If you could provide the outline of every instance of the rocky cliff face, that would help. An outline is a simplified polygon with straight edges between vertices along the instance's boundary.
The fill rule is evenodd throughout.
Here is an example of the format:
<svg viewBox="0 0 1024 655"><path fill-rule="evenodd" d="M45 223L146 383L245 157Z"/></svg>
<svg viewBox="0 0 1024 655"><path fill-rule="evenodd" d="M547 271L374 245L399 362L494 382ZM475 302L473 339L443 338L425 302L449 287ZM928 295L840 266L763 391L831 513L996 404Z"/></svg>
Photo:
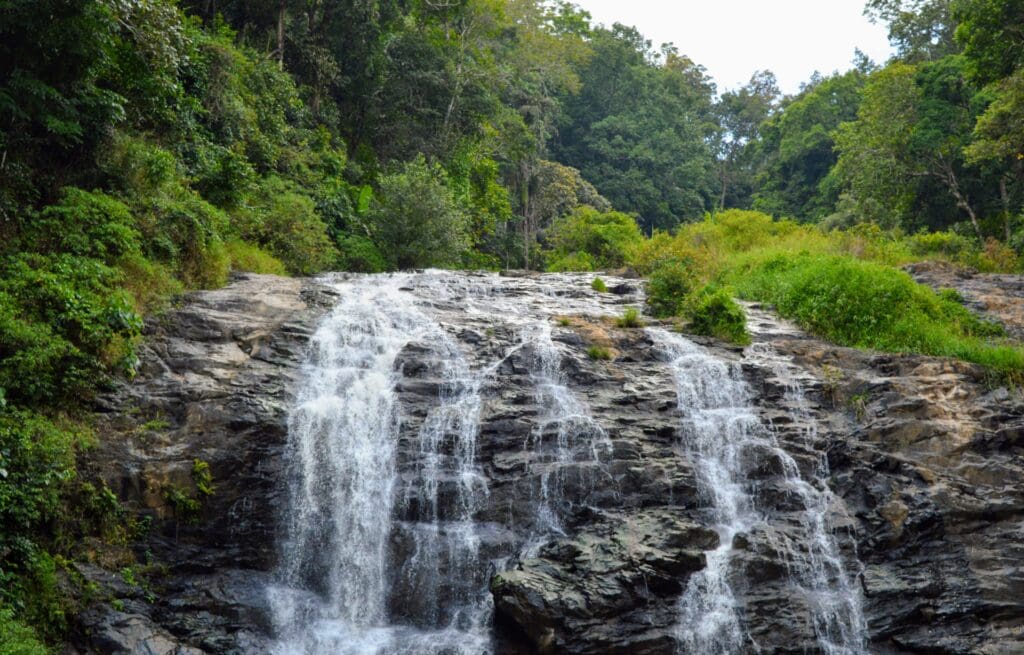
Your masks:
<svg viewBox="0 0 1024 655"><path fill-rule="evenodd" d="M820 653L836 642L808 580L793 573L825 551L837 560L815 588L833 590L847 577L866 626L866 651L876 653L1024 653L1024 498L1022 446L1024 406L1018 393L986 386L984 374L972 366L931 358L879 355L834 347L807 337L756 306L749 308L756 343L744 351L695 338L693 347L749 389L743 435L756 434L731 463L751 517L736 534L722 530L722 502L710 494L674 372L657 331L615 327L613 317L643 300L638 281L605 278L614 293L592 292L589 276L509 277L424 273L392 279L392 298L406 298L437 326L402 344L393 367L397 413L393 508L385 550L388 622L430 636L438 626L438 606L459 603L485 612L486 646L497 653L674 653L686 629L683 598L691 581L706 578L718 551L728 549L727 581L743 636L735 652ZM102 590L80 620L75 646L80 653L261 653L273 649L274 609L266 590L279 581L295 455L289 455L288 415L305 375L304 354L317 324L353 287L247 275L220 291L196 293L149 326L139 377L102 401L98 447L89 455L88 474L104 480L137 515L152 517L151 529L124 558L149 563L150 588L130 583L103 557L79 570ZM467 511L465 478L450 474L457 422L431 428L452 405L450 355L436 343L442 337L466 357L478 422L472 436L471 472L486 483ZM456 532L468 510L473 530L471 558L432 555L438 579L425 580L417 563L426 558L422 533ZM808 516L820 516L828 531L827 550L809 543ZM408 652L465 652L464 647L427 640L433 646ZM208 463L215 491L206 496L198 462ZM455 579L480 588L481 597L466 599ZM424 434L441 435L433 451L425 448ZM821 500L812 514L807 499Z"/></svg>

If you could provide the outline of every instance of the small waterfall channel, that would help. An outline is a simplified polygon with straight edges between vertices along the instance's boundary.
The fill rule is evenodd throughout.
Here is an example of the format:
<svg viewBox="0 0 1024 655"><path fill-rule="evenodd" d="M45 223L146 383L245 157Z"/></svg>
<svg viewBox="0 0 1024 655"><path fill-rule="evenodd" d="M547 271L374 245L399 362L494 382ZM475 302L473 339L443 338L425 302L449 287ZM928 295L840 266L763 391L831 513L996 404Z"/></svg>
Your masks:
<svg viewBox="0 0 1024 655"><path fill-rule="evenodd" d="M823 456L817 463L814 483L804 480L795 459L780 446L772 430L762 422L739 362L727 362L683 337L657 328L648 330L671 367L676 381L686 449L697 467L700 490L709 505L720 540L719 548L706 554L707 567L691 577L680 599L676 634L681 654L725 654L757 650L757 645L748 643L731 577L735 575L731 565L736 537L767 521L746 477L755 457L772 457L780 464L785 490L802 506L800 539L785 550L791 585L805 598L819 648L828 655L859 655L866 652L866 626L860 608L860 597L844 567L828 523L831 494L823 481L828 472ZM813 427L799 381L791 375L785 361L763 343L748 348L748 360L768 368L786 385L786 393L791 405L802 408L804 423ZM809 432L804 438L810 446L815 435Z"/></svg>
<svg viewBox="0 0 1024 655"><path fill-rule="evenodd" d="M570 536L580 512L615 512L614 426L602 424L565 366L580 367L579 337L554 319L559 316L612 317L644 300L638 290L617 295L593 292L589 276L565 274L526 279L430 271L380 276L341 276L325 280L339 298L314 335L289 421L290 506L286 516L277 582L267 591L276 638L272 650L276 655L485 655L496 652L490 577L520 560L542 556L547 543ZM678 603L675 637L683 654L745 653L756 649L745 629L732 561L734 540L768 520L746 475L751 453L768 451L780 462L787 491L800 501L802 533L786 552L790 584L806 599L819 649L829 655L865 654L864 619L828 522L830 500L823 458L808 482L759 415L739 364L719 357L675 333L651 327L645 333L676 386L685 455L693 464L721 546L706 553L707 567L691 576ZM801 405L802 388L783 360L767 347L755 346L747 358L784 381L791 404ZM494 418L515 426L512 434L488 432L493 452L481 455L482 420L495 397L499 407L518 406L529 421ZM495 470L520 490L499 502L492 498ZM501 462L492 461L495 440L502 444ZM420 400L409 406L410 388ZM809 450L816 435L806 434ZM602 507L590 505L600 495Z"/></svg>

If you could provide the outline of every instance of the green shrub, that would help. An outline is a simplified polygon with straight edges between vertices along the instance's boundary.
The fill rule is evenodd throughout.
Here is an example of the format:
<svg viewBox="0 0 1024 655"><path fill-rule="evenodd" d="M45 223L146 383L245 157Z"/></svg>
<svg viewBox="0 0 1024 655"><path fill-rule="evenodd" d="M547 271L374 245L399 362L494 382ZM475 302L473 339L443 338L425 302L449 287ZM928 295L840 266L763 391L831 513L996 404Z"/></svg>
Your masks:
<svg viewBox="0 0 1024 655"><path fill-rule="evenodd" d="M580 272L593 271L596 267L593 259L588 253L580 252L576 252L554 257L550 260L545 269L550 272Z"/></svg>
<svg viewBox="0 0 1024 655"><path fill-rule="evenodd" d="M372 202L367 215L374 241L389 260L390 268L404 269L453 266L460 262L462 253L469 245L469 217L460 205L449 186L447 175L441 166L430 165L421 156L380 179L379 192Z"/></svg>
<svg viewBox="0 0 1024 655"><path fill-rule="evenodd" d="M286 267L281 261L257 246L249 244L239 240L232 240L226 244L226 251L231 260L232 270L262 274L287 275Z"/></svg>
<svg viewBox="0 0 1024 655"><path fill-rule="evenodd" d="M596 268L614 268L624 266L632 249L642 242L643 235L635 219L628 215L613 211L602 212L588 206L581 206L569 214L556 220L551 226L548 237L552 245L556 260L562 259L575 253L584 253L588 255Z"/></svg>
<svg viewBox="0 0 1024 655"><path fill-rule="evenodd" d="M684 309L687 298L695 286L694 276L691 268L679 261L672 261L663 264L652 272L649 277L647 287L647 303L656 317L662 318L680 315Z"/></svg>
<svg viewBox="0 0 1024 655"><path fill-rule="evenodd" d="M640 313L638 309L633 307L628 307L625 311L622 317L616 320L616 325L621 328L639 328L645 326L640 316Z"/></svg>
<svg viewBox="0 0 1024 655"><path fill-rule="evenodd" d="M7 655L48 655L49 651L46 647L37 637L32 629L15 619L13 611L5 608L0 608L0 653Z"/></svg>
<svg viewBox="0 0 1024 655"><path fill-rule="evenodd" d="M966 255L970 255L978 250L977 244L974 240L951 231L943 232L923 232L907 237L907 244L913 254L920 257L937 256L950 259L955 261Z"/></svg>
<svg viewBox="0 0 1024 655"><path fill-rule="evenodd" d="M198 492L201 497L205 497L212 496L215 492L211 470L208 462L200 459L194 459L191 476Z"/></svg>
<svg viewBox="0 0 1024 655"><path fill-rule="evenodd" d="M728 290L721 288L707 287L696 294L689 313L691 321L690 328L695 334L710 336L741 345L749 344L751 340L747 328L745 312L734 300Z"/></svg>
<svg viewBox="0 0 1024 655"><path fill-rule="evenodd" d="M115 198L99 192L89 192L76 188L64 188L59 202L44 209L31 221L23 236L26 242L37 252L62 253L98 259L112 265L124 257L138 252L140 236L134 225L134 219L127 206Z"/></svg>
<svg viewBox="0 0 1024 655"><path fill-rule="evenodd" d="M607 293L608 289L606 283L600 277L596 277L592 282L591 286L593 290L602 293Z"/></svg>
<svg viewBox="0 0 1024 655"><path fill-rule="evenodd" d="M336 264L338 253L327 232L327 227L316 212L316 205L312 198L302 192L293 184L279 178L273 177L263 180L252 204L247 213L236 215L236 224L240 226L241 235L246 241L257 243L283 262L288 272L298 275L310 275L328 270Z"/></svg>
<svg viewBox="0 0 1024 655"><path fill-rule="evenodd" d="M606 361L612 359L612 353L610 349L606 347L594 345L589 347L587 350L587 354L590 359L598 361Z"/></svg>
<svg viewBox="0 0 1024 655"><path fill-rule="evenodd" d="M340 270L364 273L379 273L387 270L387 262L375 244L367 238L352 234L343 234L337 239L338 247L340 253L339 264Z"/></svg>
<svg viewBox="0 0 1024 655"><path fill-rule="evenodd" d="M6 606L18 609L18 617L27 624L36 627L44 637L57 638L65 628L64 605L57 583L56 562L43 550L41 542L60 522L63 494L75 476L74 448L86 438L86 432L71 424L59 424L30 411L8 407L0 409L0 608ZM3 632L12 626L7 617L0 617L0 653L6 639L16 638ZM25 633L14 626L16 634Z"/></svg>
<svg viewBox="0 0 1024 655"><path fill-rule="evenodd" d="M216 288L225 284L230 268L230 259L222 242L230 224L225 214L193 192L181 190L169 195L160 195L141 201L137 215L147 257L169 266L176 271L178 277L187 288Z"/></svg>
<svg viewBox="0 0 1024 655"><path fill-rule="evenodd" d="M107 366L126 363L131 355L131 340L141 331L142 323L128 294L117 289L118 273L95 259L62 255L21 254L0 260L0 388L6 388L7 399L27 403L53 402L62 399L78 400L94 389Z"/></svg>
<svg viewBox="0 0 1024 655"><path fill-rule="evenodd" d="M955 357L981 364L1008 378L1021 379L1024 372L1024 352L1020 348L985 341L1003 334L1001 327L979 319L958 303L914 282L906 273L883 265L838 256L776 255L734 272L730 278L744 297L774 304L783 316L794 319L805 329L842 345L871 348L893 352L906 352Z"/></svg>

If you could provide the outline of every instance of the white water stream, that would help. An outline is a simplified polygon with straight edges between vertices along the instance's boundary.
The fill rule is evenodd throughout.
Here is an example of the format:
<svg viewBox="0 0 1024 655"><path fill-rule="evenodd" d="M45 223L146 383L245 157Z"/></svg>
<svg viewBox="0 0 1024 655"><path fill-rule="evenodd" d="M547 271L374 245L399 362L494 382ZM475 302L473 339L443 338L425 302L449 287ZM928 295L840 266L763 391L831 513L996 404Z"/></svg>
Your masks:
<svg viewBox="0 0 1024 655"><path fill-rule="evenodd" d="M691 577L680 600L676 636L681 653L696 655L730 654L758 649L745 633L739 602L731 580L734 539L767 520L758 508L745 475L756 453L768 453L781 464L786 491L796 497L803 509L801 539L787 549L791 585L806 599L819 648L828 655L859 655L866 652L865 625L860 608L860 598L844 568L828 523L831 495L822 480L828 473L822 457L816 475L818 486L802 478L795 459L780 447L772 430L761 421L738 362L729 363L680 335L653 328L649 332L672 369L676 381L685 445L697 470L700 491L706 498L721 545L707 554L707 567ZM790 403L803 409L800 418L813 427L798 380L790 376L785 362L766 346L756 345L749 350L752 361L769 368L786 383ZM815 434L805 434L809 446Z"/></svg>

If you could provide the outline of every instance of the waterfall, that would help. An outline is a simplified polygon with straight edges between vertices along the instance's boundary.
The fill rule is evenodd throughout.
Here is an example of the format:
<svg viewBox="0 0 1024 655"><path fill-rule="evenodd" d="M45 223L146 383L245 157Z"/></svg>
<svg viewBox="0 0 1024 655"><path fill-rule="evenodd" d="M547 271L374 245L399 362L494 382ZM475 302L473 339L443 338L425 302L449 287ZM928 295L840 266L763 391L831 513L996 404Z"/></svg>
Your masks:
<svg viewBox="0 0 1024 655"><path fill-rule="evenodd" d="M574 496L587 498L602 470L601 456L610 452L612 447L606 431L594 420L585 404L569 388L561 367L562 354L553 341L550 319L527 327L522 337L524 346L531 350L530 375L534 385L536 400L541 410L537 425L524 444L525 448L541 456L540 497L537 501L538 532L524 550L524 555L532 554L551 536L565 536L563 520L571 512ZM576 484L576 494L567 494L568 483Z"/></svg>
<svg viewBox="0 0 1024 655"><path fill-rule="evenodd" d="M314 334L304 380L289 425L289 455L293 472L287 538L282 547L281 583L269 591L278 640L274 651L280 655L436 653L473 655L489 651L489 604L472 517L481 496L486 494L486 484L476 467L475 445L479 416L480 378L472 373L451 338L403 287L412 282L411 276L397 275L335 282L341 301ZM428 414L418 436L414 474L402 484L397 471L400 420L396 390L398 356L412 342L428 345L443 366L439 405ZM412 553L398 570L393 569L390 552L396 504L414 497L417 502L409 529ZM392 625L388 610L399 577L403 591L427 609L407 625ZM439 482L450 481L454 487L454 510L441 513ZM459 574L441 577L445 569Z"/></svg>
<svg viewBox="0 0 1024 655"><path fill-rule="evenodd" d="M728 654L756 648L745 634L736 592L729 580L734 539L765 520L746 481L746 458L757 452L770 452L780 462L787 490L799 499L804 510L801 543L790 548L791 582L806 598L819 647L830 655L856 655L865 652L865 627L858 596L847 575L828 526L828 511L831 497L822 479L828 472L819 461L817 486L802 479L796 461L779 445L773 432L761 422L738 362L726 362L679 335L652 328L648 332L670 365L676 382L685 446L696 468L700 490L709 506L721 545L706 555L706 568L690 577L679 603L676 636L681 652L696 654ZM804 408L802 392L792 376L785 378L791 401ZM764 349L751 351L764 361ZM776 361L772 370L781 374Z"/></svg>
<svg viewBox="0 0 1024 655"><path fill-rule="evenodd" d="M846 571L827 519L835 498L824 481L830 476L828 459L821 452L816 459L813 473L816 484L803 480L794 460L778 447L788 490L799 498L804 508L802 542L788 549L793 582L809 600L813 625L820 646L827 655L855 655L865 652L867 625L862 612L860 595ZM786 405L793 409L797 423L802 426L801 435L806 449L816 453L817 423L810 412L799 376L792 364L767 343L757 343L747 350L748 360L769 370L785 388Z"/></svg>
<svg viewBox="0 0 1024 655"><path fill-rule="evenodd" d="M575 539L580 521L607 511L623 488L614 474L612 437L622 438L602 407L591 410L577 380L613 380L628 364L590 362L581 352L608 319L639 298L593 292L588 276L559 275L525 279L430 271L424 273L327 278L339 301L315 331L289 421L288 459L290 491L277 583L268 590L277 655L487 655L495 651L489 578L496 572L547 556L545 546L555 539ZM685 457L694 464L709 522L720 535L720 546L706 554L706 568L691 576L678 602L676 639L684 653L741 653L757 647L745 631L742 589L734 589L733 540L767 524L770 511L747 476L754 455L767 452L778 463L787 496L797 499L801 523L790 543L778 543L792 588L804 598L820 649L829 655L858 655L864 652L864 619L831 529L827 463L821 456L806 479L761 415L738 362L723 360L677 334L654 328L646 330L674 379L685 449L667 448L671 457ZM816 436L796 370L768 347L749 348L747 362L768 370L785 387L787 403L810 429L796 437L814 454ZM480 455L481 421L513 415L514 430L495 437L492 425ZM556 316L590 316L581 326L557 325ZM635 347L647 340L627 338Z"/></svg>

